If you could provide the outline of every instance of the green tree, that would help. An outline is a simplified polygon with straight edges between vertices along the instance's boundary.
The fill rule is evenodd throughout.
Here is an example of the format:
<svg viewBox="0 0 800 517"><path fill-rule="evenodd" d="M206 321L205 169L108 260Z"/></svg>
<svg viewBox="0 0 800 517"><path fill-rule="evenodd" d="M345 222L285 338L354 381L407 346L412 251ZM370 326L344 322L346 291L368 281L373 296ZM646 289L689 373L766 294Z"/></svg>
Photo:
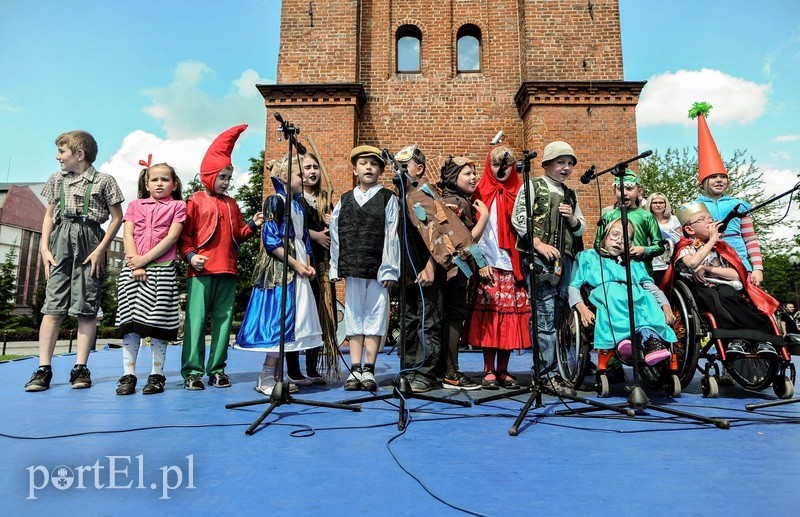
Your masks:
<svg viewBox="0 0 800 517"><path fill-rule="evenodd" d="M257 213L262 211L264 180L264 151L261 151L258 157L249 159L250 163L249 171L250 175L248 182L236 190L235 197L241 209L244 220L249 220ZM261 244L260 236L246 240L239 248L237 293L235 311L235 319L240 320L240 316L245 310L252 286L251 275L255 268Z"/></svg>
<svg viewBox="0 0 800 517"><path fill-rule="evenodd" d="M17 272L16 257L16 243L10 247L4 258L6 259L0 265L0 324L5 326L8 322L12 311L15 305Z"/></svg>

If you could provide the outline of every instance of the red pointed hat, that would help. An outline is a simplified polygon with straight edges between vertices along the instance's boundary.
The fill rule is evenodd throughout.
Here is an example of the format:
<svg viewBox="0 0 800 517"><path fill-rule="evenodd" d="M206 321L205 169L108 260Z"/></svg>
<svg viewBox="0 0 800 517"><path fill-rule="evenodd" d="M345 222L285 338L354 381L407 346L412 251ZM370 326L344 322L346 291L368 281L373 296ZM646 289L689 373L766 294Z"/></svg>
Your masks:
<svg viewBox="0 0 800 517"><path fill-rule="evenodd" d="M698 118L698 184L702 185L703 181L710 176L717 174L728 174L720 154L706 122L706 118L712 106L704 102L695 102L689 112L689 118Z"/></svg>
<svg viewBox="0 0 800 517"><path fill-rule="evenodd" d="M201 181L206 188L213 192L214 183L217 175L223 168L232 165L231 156L234 145L242 132L248 127L245 123L231 128L220 134L212 143L206 153L201 163L200 170Z"/></svg>

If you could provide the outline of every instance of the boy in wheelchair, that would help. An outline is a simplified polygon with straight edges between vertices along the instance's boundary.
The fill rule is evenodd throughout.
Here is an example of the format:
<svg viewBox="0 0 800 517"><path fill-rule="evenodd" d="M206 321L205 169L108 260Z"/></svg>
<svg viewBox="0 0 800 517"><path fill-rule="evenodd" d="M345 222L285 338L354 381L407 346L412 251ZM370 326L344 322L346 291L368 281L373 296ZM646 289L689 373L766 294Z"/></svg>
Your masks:
<svg viewBox="0 0 800 517"><path fill-rule="evenodd" d="M747 279L748 273L734 249L720 238L719 230L720 222L714 221L705 204L700 201L681 205L675 213L683 228L684 238L677 243L673 257L673 267L665 276L661 286L669 292L674 273L686 278L691 278L692 288L701 310L711 314L716 328L737 331L750 339L732 339L727 345L725 353L729 358L743 357L749 353L754 353L760 357L771 358L779 355L773 343L782 344L783 340L776 333L771 318L780 303Z"/></svg>
<svg viewBox="0 0 800 517"><path fill-rule="evenodd" d="M580 253L575 273L569 287L569 304L579 312L582 324L587 327L594 323L594 347L598 352L598 370L604 373L615 348L620 359L626 362L632 358L633 350L630 327L624 258L622 221L618 218L606 226L597 247ZM669 302L648 274L642 262L630 261L636 334L633 338L638 348L643 350L645 363L649 366L659 365L672 355L666 344L678 341L670 325L674 318ZM581 291L585 286L589 289L588 301L595 306L597 315L593 314L583 299ZM628 225L629 237L633 238L634 228L630 221Z"/></svg>

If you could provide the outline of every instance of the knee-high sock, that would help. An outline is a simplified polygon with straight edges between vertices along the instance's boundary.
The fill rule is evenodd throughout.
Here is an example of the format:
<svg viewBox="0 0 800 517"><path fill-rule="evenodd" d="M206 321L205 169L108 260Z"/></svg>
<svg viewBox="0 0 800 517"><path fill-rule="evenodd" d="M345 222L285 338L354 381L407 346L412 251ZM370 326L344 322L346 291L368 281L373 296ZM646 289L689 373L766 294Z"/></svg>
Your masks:
<svg viewBox="0 0 800 517"><path fill-rule="evenodd" d="M141 337L135 333L128 333L123 336L123 342L122 346L124 375L135 375L135 368L139 350Z"/></svg>
<svg viewBox="0 0 800 517"><path fill-rule="evenodd" d="M151 374L154 375L163 375L165 358L167 345L167 341L151 338L152 365Z"/></svg>

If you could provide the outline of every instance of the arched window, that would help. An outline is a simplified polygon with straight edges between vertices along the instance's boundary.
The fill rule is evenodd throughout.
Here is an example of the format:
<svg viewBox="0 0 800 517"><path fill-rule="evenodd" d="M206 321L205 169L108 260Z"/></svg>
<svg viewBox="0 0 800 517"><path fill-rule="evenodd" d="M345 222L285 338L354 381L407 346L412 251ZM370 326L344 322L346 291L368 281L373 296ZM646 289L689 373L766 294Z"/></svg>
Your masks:
<svg viewBox="0 0 800 517"><path fill-rule="evenodd" d="M471 24L467 24L459 28L457 35L457 69L458 73L481 72L481 32L479 27Z"/></svg>
<svg viewBox="0 0 800 517"><path fill-rule="evenodd" d="M418 27L411 25L404 25L397 30L396 37L396 67L398 73L421 73L421 49L422 33Z"/></svg>

